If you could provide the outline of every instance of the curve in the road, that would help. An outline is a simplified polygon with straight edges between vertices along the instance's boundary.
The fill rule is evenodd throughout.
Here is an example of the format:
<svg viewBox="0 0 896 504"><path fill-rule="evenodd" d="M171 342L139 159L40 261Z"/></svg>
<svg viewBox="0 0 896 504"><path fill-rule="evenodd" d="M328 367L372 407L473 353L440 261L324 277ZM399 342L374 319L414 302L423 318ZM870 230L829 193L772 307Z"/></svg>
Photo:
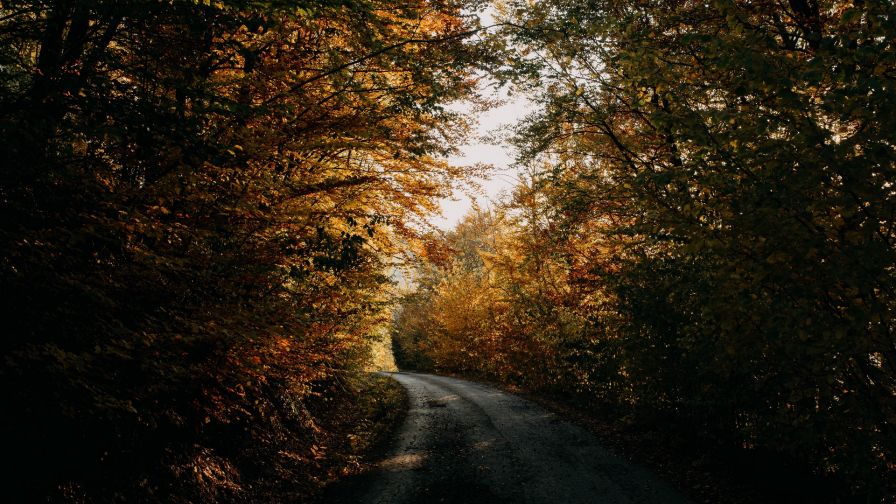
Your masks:
<svg viewBox="0 0 896 504"><path fill-rule="evenodd" d="M343 486L341 500L369 504L456 503L474 504L485 503L575 504L580 503L684 503L689 502L667 484L646 470L620 458L601 446L593 435L524 399L478 383L433 375L410 373L389 374L409 391L410 410L393 446L373 476Z"/></svg>

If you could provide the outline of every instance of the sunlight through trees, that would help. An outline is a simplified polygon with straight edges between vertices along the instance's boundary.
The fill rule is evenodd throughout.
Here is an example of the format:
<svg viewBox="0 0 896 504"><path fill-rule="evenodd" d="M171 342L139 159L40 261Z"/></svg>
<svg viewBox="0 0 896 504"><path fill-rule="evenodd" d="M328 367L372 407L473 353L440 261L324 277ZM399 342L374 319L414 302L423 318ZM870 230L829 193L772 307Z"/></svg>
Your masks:
<svg viewBox="0 0 896 504"><path fill-rule="evenodd" d="M514 139L531 177L497 213L472 215L436 246L452 252L434 257L418 274L419 289L402 303L394 330L399 356L408 364L466 372L619 407L619 414L668 422L669 428L697 431L720 445L772 451L849 482L857 492L877 501L896 492L896 343L893 320L896 254L896 194L893 190L896 149L896 10L890 2L565 2L502 2L503 35L518 49L508 71L542 109L518 126Z"/></svg>

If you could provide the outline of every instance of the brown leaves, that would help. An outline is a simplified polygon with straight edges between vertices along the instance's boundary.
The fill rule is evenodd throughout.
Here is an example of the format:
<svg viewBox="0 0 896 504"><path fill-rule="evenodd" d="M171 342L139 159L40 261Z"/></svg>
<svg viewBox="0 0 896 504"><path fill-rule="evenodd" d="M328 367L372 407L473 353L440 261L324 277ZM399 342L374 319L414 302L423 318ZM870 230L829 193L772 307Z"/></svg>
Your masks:
<svg viewBox="0 0 896 504"><path fill-rule="evenodd" d="M371 344L388 321L389 265L419 235L418 222L467 172L440 159L466 133L463 120L443 110L444 103L472 93L470 48L461 34L470 22L451 7L419 1L397 8L385 2L321 8L298 16L254 2L220 8L188 2L86 3L73 10L50 4L22 13L0 13L4 68L0 82L1 130L17 141L4 142L0 210L6 223L0 242L5 259L0 274L12 293L5 305L11 337L4 340L4 377L15 412L9 431L30 432L40 446L16 447L25 474L41 482L21 486L39 492L57 477L90 480L83 491L99 500L124 495L137 501L167 490L188 500L226 500L255 488L255 482L239 480L244 471L267 479L264 451L282 443L292 460L323 467L346 448L325 446L333 410L347 407L342 381L365 366ZM59 52L60 26L97 26L84 41L84 62ZM143 472L158 476L166 465L181 468L182 481L159 476L155 491L139 483ZM59 450L59 471L36 469L36 455ZM34 78L37 67L60 78ZM114 454L97 464L94 451ZM108 41L99 40L112 19ZM96 72L68 72L93 65ZM45 437L36 424L54 433Z"/></svg>

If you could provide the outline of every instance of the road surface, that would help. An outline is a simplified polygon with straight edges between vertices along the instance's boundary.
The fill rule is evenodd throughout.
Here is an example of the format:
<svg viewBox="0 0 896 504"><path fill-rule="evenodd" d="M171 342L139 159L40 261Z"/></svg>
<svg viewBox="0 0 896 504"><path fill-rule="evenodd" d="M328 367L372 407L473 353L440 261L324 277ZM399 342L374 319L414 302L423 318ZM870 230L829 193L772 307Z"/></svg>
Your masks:
<svg viewBox="0 0 896 504"><path fill-rule="evenodd" d="M409 391L410 410L389 451L373 473L337 486L329 501L369 504L409 504L413 503L498 504L504 503L557 504L595 503L608 504L637 503L684 503L689 502L668 485L644 469L622 459L603 448L589 432L565 421L531 402L488 386L468 381L426 374L396 373L391 375Z"/></svg>

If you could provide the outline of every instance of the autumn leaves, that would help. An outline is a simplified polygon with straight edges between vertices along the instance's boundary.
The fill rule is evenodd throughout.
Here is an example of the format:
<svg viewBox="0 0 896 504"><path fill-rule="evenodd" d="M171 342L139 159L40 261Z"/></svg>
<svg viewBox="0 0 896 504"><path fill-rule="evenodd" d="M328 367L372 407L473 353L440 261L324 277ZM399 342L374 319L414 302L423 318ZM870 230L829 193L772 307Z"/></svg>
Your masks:
<svg viewBox="0 0 896 504"><path fill-rule="evenodd" d="M192 499L250 499L298 460L311 482L325 480L329 418L352 393L344 380L366 363L370 338L391 324L393 258L412 249L419 290L405 300L395 319L396 352L408 365L468 371L612 404L634 415L670 415L728 444L779 449L821 471L839 474L872 499L893 491L894 415L893 277L894 15L888 2L502 2L496 27L480 31L472 2L249 2L61 1L4 3L0 10L0 177L4 300L3 393L9 402L3 428L23 441L11 449L33 494L152 500L168 491ZM444 239L421 236L426 213L471 171L443 161L466 131L465 120L445 107L453 100L476 99L477 78L489 74L530 93L541 112L520 124L514 137L529 175L508 203L493 213L472 216ZM60 461L53 471L42 471L47 458Z"/></svg>
<svg viewBox="0 0 896 504"><path fill-rule="evenodd" d="M335 424L351 424L351 377L365 365L371 341L388 321L389 263L415 234L416 224L466 171L440 159L464 132L465 123L442 106L472 93L471 66L483 50L465 41L476 22L455 4L424 2L280 2L59 1L4 3L0 9L0 130L4 135L2 181L4 318L3 390L10 403L3 428L24 441L12 450L31 500L67 492L93 500L152 500L172 494L183 501L241 500L282 501L263 492L288 483L308 491L329 477L330 462L341 456Z"/></svg>
<svg viewBox="0 0 896 504"><path fill-rule="evenodd" d="M410 365L460 370L612 405L633 418L671 418L722 444L775 451L813 468L819 474L834 474L872 501L892 494L896 428L896 358L892 320L896 237L894 233L894 49L896 12L888 2L727 2L693 3L593 2L586 4L503 2L504 34L518 51L511 59L519 86L533 90L541 113L517 127L515 139L530 177L497 212L473 215L440 242L455 253L420 268L419 289L402 303L395 328L398 355Z"/></svg>

